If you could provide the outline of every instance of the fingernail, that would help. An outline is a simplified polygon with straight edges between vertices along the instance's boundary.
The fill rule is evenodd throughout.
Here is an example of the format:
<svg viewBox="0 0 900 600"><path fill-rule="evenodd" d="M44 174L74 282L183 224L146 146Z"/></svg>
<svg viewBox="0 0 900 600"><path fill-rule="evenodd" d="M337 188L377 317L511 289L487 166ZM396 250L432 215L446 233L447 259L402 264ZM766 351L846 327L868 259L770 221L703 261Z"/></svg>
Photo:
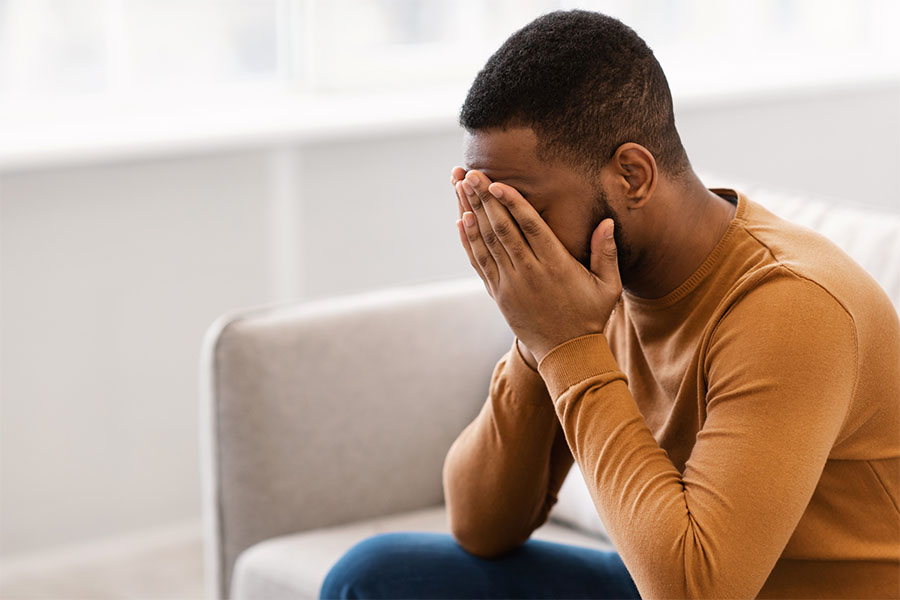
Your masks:
<svg viewBox="0 0 900 600"><path fill-rule="evenodd" d="M468 182L469 181L464 180L463 182L462 180L462 186L467 195L473 195L474 191L472 187Z"/></svg>
<svg viewBox="0 0 900 600"><path fill-rule="evenodd" d="M478 184L478 177L473 173L475 172L468 172L465 178L468 183L473 186L474 186Z"/></svg>
<svg viewBox="0 0 900 600"><path fill-rule="evenodd" d="M491 186L493 187L489 187L489 191L494 197L500 199L503 195L503 189L498 186Z"/></svg>
<svg viewBox="0 0 900 600"><path fill-rule="evenodd" d="M471 227L475 225L475 218L473 212L466 211L463 215L463 220L466 227Z"/></svg>
<svg viewBox="0 0 900 600"><path fill-rule="evenodd" d="M614 231L615 225L612 221L606 233L605 238L607 239L612 238L614 234Z"/></svg>

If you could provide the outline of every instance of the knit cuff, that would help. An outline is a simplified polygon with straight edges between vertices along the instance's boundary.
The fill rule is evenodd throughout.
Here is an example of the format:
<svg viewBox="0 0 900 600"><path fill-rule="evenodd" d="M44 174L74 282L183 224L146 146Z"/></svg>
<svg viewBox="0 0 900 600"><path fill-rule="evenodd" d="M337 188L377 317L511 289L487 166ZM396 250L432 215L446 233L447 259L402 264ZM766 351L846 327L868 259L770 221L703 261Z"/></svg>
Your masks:
<svg viewBox="0 0 900 600"><path fill-rule="evenodd" d="M554 401L572 386L588 378L612 371L621 372L609 346L606 336L601 333L593 333L574 338L556 346L542 358L538 365L538 370L551 396ZM628 381L623 372L621 377Z"/></svg>

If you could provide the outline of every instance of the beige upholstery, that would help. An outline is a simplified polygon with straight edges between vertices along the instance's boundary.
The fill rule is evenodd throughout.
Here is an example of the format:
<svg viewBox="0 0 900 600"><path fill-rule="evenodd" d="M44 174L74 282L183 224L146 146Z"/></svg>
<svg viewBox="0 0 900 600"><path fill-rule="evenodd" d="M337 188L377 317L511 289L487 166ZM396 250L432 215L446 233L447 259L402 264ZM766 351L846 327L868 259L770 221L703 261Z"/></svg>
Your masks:
<svg viewBox="0 0 900 600"><path fill-rule="evenodd" d="M448 447L485 401L490 374L498 358L511 347L513 337L479 279L474 278L381 291L297 305L259 307L226 314L208 331L202 367L201 432L207 587L212 597L259 598L315 598L326 571L350 545L376 532L403 530L446 531L440 470ZM834 240L873 275L900 308L900 213L891 213L728 182L774 212L819 231ZM602 527L577 466L570 472L548 521L534 537L608 549Z"/></svg>
<svg viewBox="0 0 900 600"><path fill-rule="evenodd" d="M244 549L272 537L442 504L441 466L448 447L485 402L486 386L496 361L512 344L513 337L479 279L471 279L377 292L295 306L273 306L241 311L222 317L209 331L204 350L201 413L204 519L208 589L218 598L226 594L235 560Z"/></svg>

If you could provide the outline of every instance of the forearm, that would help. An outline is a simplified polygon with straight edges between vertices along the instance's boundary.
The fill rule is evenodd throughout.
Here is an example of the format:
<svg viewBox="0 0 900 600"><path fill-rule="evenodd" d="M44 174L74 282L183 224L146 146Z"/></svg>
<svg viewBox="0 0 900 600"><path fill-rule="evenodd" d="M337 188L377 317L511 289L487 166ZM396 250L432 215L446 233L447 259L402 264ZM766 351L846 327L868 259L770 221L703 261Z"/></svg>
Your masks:
<svg viewBox="0 0 900 600"><path fill-rule="evenodd" d="M736 320L742 329L710 344L712 354L706 418L682 474L652 436L603 335L588 335L569 341L552 350L539 365L555 403L557 414L602 521L643 597L755 597L784 549L812 495L844 416L855 382L854 345L833 343L852 335L852 322L835 309L831 314L806 305L804 328L821 322L818 333L808 336L810 349L782 345L779 352L764 355L751 349L777 347L776 337L789 326L787 322L769 324L767 333L757 322L736 310ZM759 331L760 345L745 331L751 327ZM801 436L797 426L805 423Z"/></svg>
<svg viewBox="0 0 900 600"><path fill-rule="evenodd" d="M545 521L573 460L548 393L539 375L529 367L514 346L497 364L491 380L489 396L478 415L463 431L448 451L443 468L443 483L451 531L462 546L475 555L496 556L514 548L527 540L533 530Z"/></svg>

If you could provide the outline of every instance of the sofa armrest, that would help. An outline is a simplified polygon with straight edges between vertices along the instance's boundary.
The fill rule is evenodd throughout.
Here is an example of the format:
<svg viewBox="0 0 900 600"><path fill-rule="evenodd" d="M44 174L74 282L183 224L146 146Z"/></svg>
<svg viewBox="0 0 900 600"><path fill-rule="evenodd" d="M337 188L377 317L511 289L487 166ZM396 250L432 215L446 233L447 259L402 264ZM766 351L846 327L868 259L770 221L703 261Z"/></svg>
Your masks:
<svg viewBox="0 0 900 600"><path fill-rule="evenodd" d="M486 397L491 372L498 358L511 347L513 336L479 278L467 278L284 306L267 306L225 314L207 331L201 367L201 466L203 478L204 540L208 594L218 598L227 596L233 563L243 549L270 537L439 504L444 500L440 473L445 455L456 436L477 414Z"/></svg>

